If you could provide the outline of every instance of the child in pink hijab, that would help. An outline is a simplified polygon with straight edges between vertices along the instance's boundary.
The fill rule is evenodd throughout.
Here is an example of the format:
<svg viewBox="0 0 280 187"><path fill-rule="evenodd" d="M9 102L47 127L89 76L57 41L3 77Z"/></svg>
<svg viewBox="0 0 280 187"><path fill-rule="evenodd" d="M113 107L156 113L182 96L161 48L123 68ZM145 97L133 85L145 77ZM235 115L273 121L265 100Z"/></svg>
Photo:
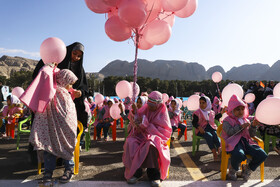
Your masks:
<svg viewBox="0 0 280 187"><path fill-rule="evenodd" d="M216 96L215 96L212 104L212 108L215 113L216 114L220 113L222 109L221 104L222 104L218 97Z"/></svg>
<svg viewBox="0 0 280 187"><path fill-rule="evenodd" d="M48 97L49 101L44 108L43 112L36 111L29 140L32 145L33 145L35 150L42 152L43 150L43 161L40 157L40 154L38 154L39 163L40 162L44 161L45 172L43 178L43 183L51 181L53 172L56 166L56 158L59 157L64 159L64 163L65 169L63 176L60 178L60 182L67 182L71 179L74 165L73 159L73 155L76 143L77 129L77 119L76 108L71 96L68 91L72 88L72 86L77 80L77 78L73 72L67 69L63 69L55 73L55 79L57 85L53 97ZM36 101L31 101L34 103L39 103ZM39 87L43 85L38 84ZM39 98L45 100L45 99L41 97ZM34 96L33 99L37 99Z"/></svg>
<svg viewBox="0 0 280 187"><path fill-rule="evenodd" d="M219 157L218 156L220 153L220 140L218 137L216 132L217 128L216 124L214 123L214 119L220 120L219 119L222 115L220 114L216 116L215 117L215 112L211 109L212 105L211 104L211 100L206 96L201 96L199 100L199 106L200 108L193 113L193 119L192 121L193 127L197 128L195 130L196 135L203 137L206 141L208 146L212 152L213 154L214 161L219 161Z"/></svg>
<svg viewBox="0 0 280 187"><path fill-rule="evenodd" d="M136 130L131 131L125 142L124 149L123 158L122 158L125 168L125 177L129 184L133 184L137 182L142 176L144 168L147 168L147 174L152 183L152 186L158 186L161 184L161 180L163 180L167 177L170 160L170 155L169 148L167 142L170 138L172 130L168 113L166 106L162 100L162 95L159 91L154 91L149 94L147 103L139 109L135 110L135 115L131 122L135 129Z"/></svg>
<svg viewBox="0 0 280 187"><path fill-rule="evenodd" d="M184 133L186 128L186 124L185 126L181 121L181 112L180 108L179 103L176 99L173 99L171 102L169 107L168 110L169 115L172 127L172 135L173 135L174 131L178 128L181 130L178 136L178 140L180 140L180 139ZM174 137L172 136L171 139L172 140L174 140Z"/></svg>
<svg viewBox="0 0 280 187"><path fill-rule="evenodd" d="M251 173L256 170L256 169L267 157L267 155L263 149L262 149L255 143L251 139L251 137L255 136L256 132L256 127L259 123L256 119L251 124L249 120L245 117L245 108L247 105L239 98L234 94L230 99L228 105L228 115L223 121L223 127L222 136L225 140L226 144L226 151L231 154L231 167L228 174L228 179L233 180L237 180L236 173L241 162L247 159L246 154L250 155L252 158L251 162L247 165L243 165L244 167L241 174L244 180L248 180Z"/></svg>

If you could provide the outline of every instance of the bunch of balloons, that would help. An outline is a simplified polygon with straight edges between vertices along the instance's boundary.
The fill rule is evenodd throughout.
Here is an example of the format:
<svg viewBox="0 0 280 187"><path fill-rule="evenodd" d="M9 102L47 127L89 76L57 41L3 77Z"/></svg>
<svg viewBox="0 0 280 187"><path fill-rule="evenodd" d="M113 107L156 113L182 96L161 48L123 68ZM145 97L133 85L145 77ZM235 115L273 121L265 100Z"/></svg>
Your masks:
<svg viewBox="0 0 280 187"><path fill-rule="evenodd" d="M108 18L105 24L105 31L109 38L115 41L124 41L132 37L138 37L139 45L138 44L139 49L146 50L151 48L155 45L160 45L168 41L171 35L171 28L173 25L175 20L175 16L182 18L186 18L192 15L195 11L197 7L197 0L85 0L87 7L92 11L96 13L106 13Z"/></svg>

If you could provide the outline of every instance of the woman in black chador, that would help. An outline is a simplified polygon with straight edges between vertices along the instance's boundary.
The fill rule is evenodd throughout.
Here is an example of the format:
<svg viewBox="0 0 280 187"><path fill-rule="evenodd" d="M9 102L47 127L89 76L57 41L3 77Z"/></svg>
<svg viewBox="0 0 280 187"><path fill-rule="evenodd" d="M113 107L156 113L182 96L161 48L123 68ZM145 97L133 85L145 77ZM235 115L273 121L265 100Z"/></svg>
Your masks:
<svg viewBox="0 0 280 187"><path fill-rule="evenodd" d="M61 69L68 69L72 71L78 78L78 81L73 85L73 89L77 89L74 93L75 97L74 101L76 108L78 120L82 123L85 128L87 125L88 114L85 110L84 100L88 95L88 85L85 72L83 67L83 63L84 47L81 43L77 42L76 42L68 46L67 47L67 52L66 56L62 62L58 64L58 68ZM44 65L43 61L41 60L40 60L37 65L32 75L33 79L36 77L39 71Z"/></svg>

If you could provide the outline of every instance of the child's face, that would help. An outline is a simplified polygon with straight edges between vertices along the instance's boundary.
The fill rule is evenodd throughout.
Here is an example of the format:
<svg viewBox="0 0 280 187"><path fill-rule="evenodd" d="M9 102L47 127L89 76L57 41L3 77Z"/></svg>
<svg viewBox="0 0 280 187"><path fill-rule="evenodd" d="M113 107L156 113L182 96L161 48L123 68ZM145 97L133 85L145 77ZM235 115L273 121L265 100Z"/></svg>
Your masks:
<svg viewBox="0 0 280 187"><path fill-rule="evenodd" d="M176 104L176 102L175 101L171 101L171 107L174 111L175 110Z"/></svg>
<svg viewBox="0 0 280 187"><path fill-rule="evenodd" d="M140 98L138 98L137 101L137 107L138 109L142 107L142 102Z"/></svg>
<svg viewBox="0 0 280 187"><path fill-rule="evenodd" d="M200 105L200 109L202 109L202 110L206 108L207 106L207 102L203 100L200 99L199 101Z"/></svg>
<svg viewBox="0 0 280 187"><path fill-rule="evenodd" d="M110 101L109 100L108 104L109 109L111 107L113 103Z"/></svg>
<svg viewBox="0 0 280 187"><path fill-rule="evenodd" d="M157 107L156 105L149 105L148 103L148 109L153 112L156 111Z"/></svg>
<svg viewBox="0 0 280 187"><path fill-rule="evenodd" d="M239 118L242 118L244 116L244 112L245 108L244 106L239 106L237 107L233 110L234 117L235 116Z"/></svg>
<svg viewBox="0 0 280 187"><path fill-rule="evenodd" d="M65 88L68 90L70 90L72 88L72 84L68 84L68 86L67 84Z"/></svg>
<svg viewBox="0 0 280 187"><path fill-rule="evenodd" d="M7 105L11 106L9 105L11 105L11 100L9 99L7 99Z"/></svg>

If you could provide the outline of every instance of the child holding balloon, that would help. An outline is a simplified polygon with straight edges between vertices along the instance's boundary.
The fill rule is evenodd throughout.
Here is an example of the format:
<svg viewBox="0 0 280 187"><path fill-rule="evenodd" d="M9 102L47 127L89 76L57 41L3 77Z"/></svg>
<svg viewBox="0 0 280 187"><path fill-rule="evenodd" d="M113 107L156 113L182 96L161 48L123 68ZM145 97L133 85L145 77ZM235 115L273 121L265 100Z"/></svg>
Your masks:
<svg viewBox="0 0 280 187"><path fill-rule="evenodd" d="M218 137L216 132L217 128L216 124L214 123L214 119L218 120L222 116L221 113L215 115L215 112L211 110L212 105L211 104L211 100L206 96L201 96L199 100L199 106L200 108L193 113L193 118L192 122L193 126L197 129L195 131L196 135L203 137L206 141L208 146L212 152L213 154L214 161L219 161L219 157L218 156L220 153L220 140ZM224 111L223 109L222 114Z"/></svg>
<svg viewBox="0 0 280 187"><path fill-rule="evenodd" d="M237 180L236 173L241 162L247 159L246 154L250 155L252 158L251 162L247 165L243 165L243 168L241 176L247 181L252 171L256 171L256 168L268 157L264 150L254 143L251 139L256 133L256 127L259 123L256 119L252 123L246 118L244 110L247 105L240 99L234 94L230 99L228 105L228 115L223 121L223 127L222 136L225 140L226 144L226 151L231 154L231 167L228 174L228 178L231 180Z"/></svg>

